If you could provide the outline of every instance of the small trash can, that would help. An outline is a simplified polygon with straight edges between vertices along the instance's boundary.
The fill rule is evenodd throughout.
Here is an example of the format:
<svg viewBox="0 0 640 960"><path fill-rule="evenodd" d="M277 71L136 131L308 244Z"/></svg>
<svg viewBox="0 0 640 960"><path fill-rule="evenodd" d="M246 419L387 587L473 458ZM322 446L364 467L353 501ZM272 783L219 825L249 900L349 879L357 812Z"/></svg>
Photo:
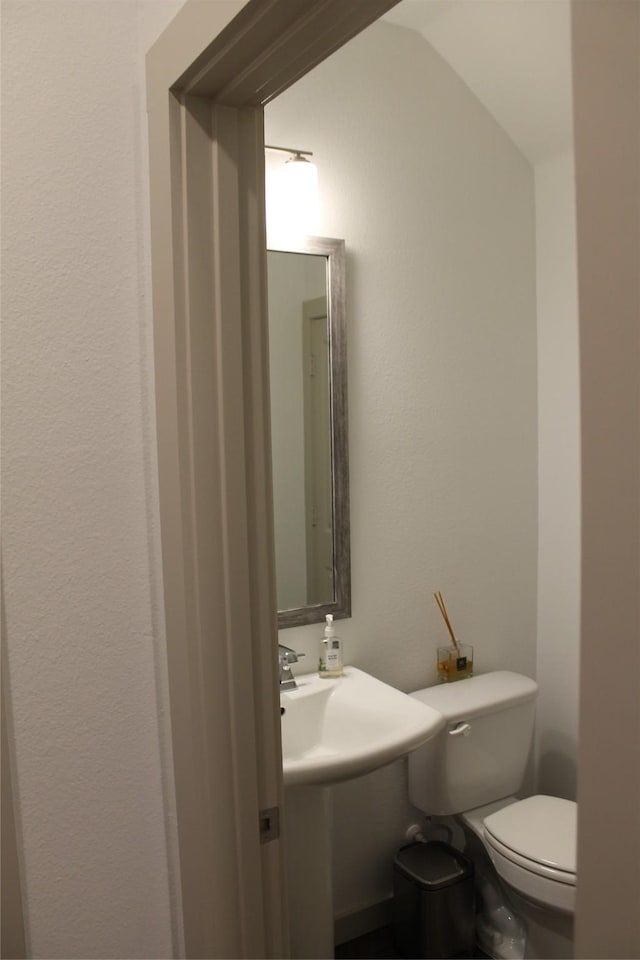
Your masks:
<svg viewBox="0 0 640 960"><path fill-rule="evenodd" d="M394 858L393 899L393 925L397 948L404 957L425 960L473 957L475 936L475 911L474 870L472 861L450 845L440 841L413 843L401 848Z"/></svg>

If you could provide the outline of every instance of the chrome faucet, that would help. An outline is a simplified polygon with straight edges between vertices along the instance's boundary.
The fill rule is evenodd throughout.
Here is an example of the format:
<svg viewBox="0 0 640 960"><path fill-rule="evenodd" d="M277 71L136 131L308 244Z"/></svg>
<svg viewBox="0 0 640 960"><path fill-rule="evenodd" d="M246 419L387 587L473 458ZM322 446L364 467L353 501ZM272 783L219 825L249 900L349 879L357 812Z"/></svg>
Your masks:
<svg viewBox="0 0 640 960"><path fill-rule="evenodd" d="M278 648L279 666L280 671L279 682L280 690L292 689L297 687L296 681L291 672L291 664L297 662L306 655L303 653L297 653L292 649L279 644Z"/></svg>

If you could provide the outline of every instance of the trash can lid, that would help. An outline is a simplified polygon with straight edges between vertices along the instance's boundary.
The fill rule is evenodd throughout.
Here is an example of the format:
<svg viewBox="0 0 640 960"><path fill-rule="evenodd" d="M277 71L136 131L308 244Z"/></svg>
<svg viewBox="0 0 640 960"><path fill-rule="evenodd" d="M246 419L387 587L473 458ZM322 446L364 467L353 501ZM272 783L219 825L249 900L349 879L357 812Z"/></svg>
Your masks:
<svg viewBox="0 0 640 960"><path fill-rule="evenodd" d="M404 875L425 889L436 890L450 885L473 875L473 864L467 857L448 844L441 841L433 841L425 843L417 842L401 848L394 858L395 865Z"/></svg>

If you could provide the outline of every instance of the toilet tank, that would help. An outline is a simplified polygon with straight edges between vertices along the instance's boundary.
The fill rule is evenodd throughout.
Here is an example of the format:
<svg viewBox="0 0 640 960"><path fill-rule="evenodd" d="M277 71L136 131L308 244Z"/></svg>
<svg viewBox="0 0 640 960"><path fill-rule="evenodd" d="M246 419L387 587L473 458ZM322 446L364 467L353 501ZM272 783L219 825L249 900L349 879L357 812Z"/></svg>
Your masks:
<svg viewBox="0 0 640 960"><path fill-rule="evenodd" d="M409 794L411 802L426 814L447 815L463 812L516 793L522 785L532 739L538 686L533 680L520 674L507 671L497 671L416 691L410 695L440 712L445 717L446 725L437 736L409 755Z"/></svg>

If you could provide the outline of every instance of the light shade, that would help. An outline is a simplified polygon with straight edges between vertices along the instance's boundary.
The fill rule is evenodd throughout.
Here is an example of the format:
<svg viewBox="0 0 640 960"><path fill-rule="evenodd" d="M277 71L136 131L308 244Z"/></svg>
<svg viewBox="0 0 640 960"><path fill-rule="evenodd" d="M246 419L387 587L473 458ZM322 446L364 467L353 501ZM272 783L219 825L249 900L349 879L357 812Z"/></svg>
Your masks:
<svg viewBox="0 0 640 960"><path fill-rule="evenodd" d="M267 235L273 241L291 240L307 235L317 233L319 214L317 166L301 156L295 156L272 169L267 178L266 193Z"/></svg>

